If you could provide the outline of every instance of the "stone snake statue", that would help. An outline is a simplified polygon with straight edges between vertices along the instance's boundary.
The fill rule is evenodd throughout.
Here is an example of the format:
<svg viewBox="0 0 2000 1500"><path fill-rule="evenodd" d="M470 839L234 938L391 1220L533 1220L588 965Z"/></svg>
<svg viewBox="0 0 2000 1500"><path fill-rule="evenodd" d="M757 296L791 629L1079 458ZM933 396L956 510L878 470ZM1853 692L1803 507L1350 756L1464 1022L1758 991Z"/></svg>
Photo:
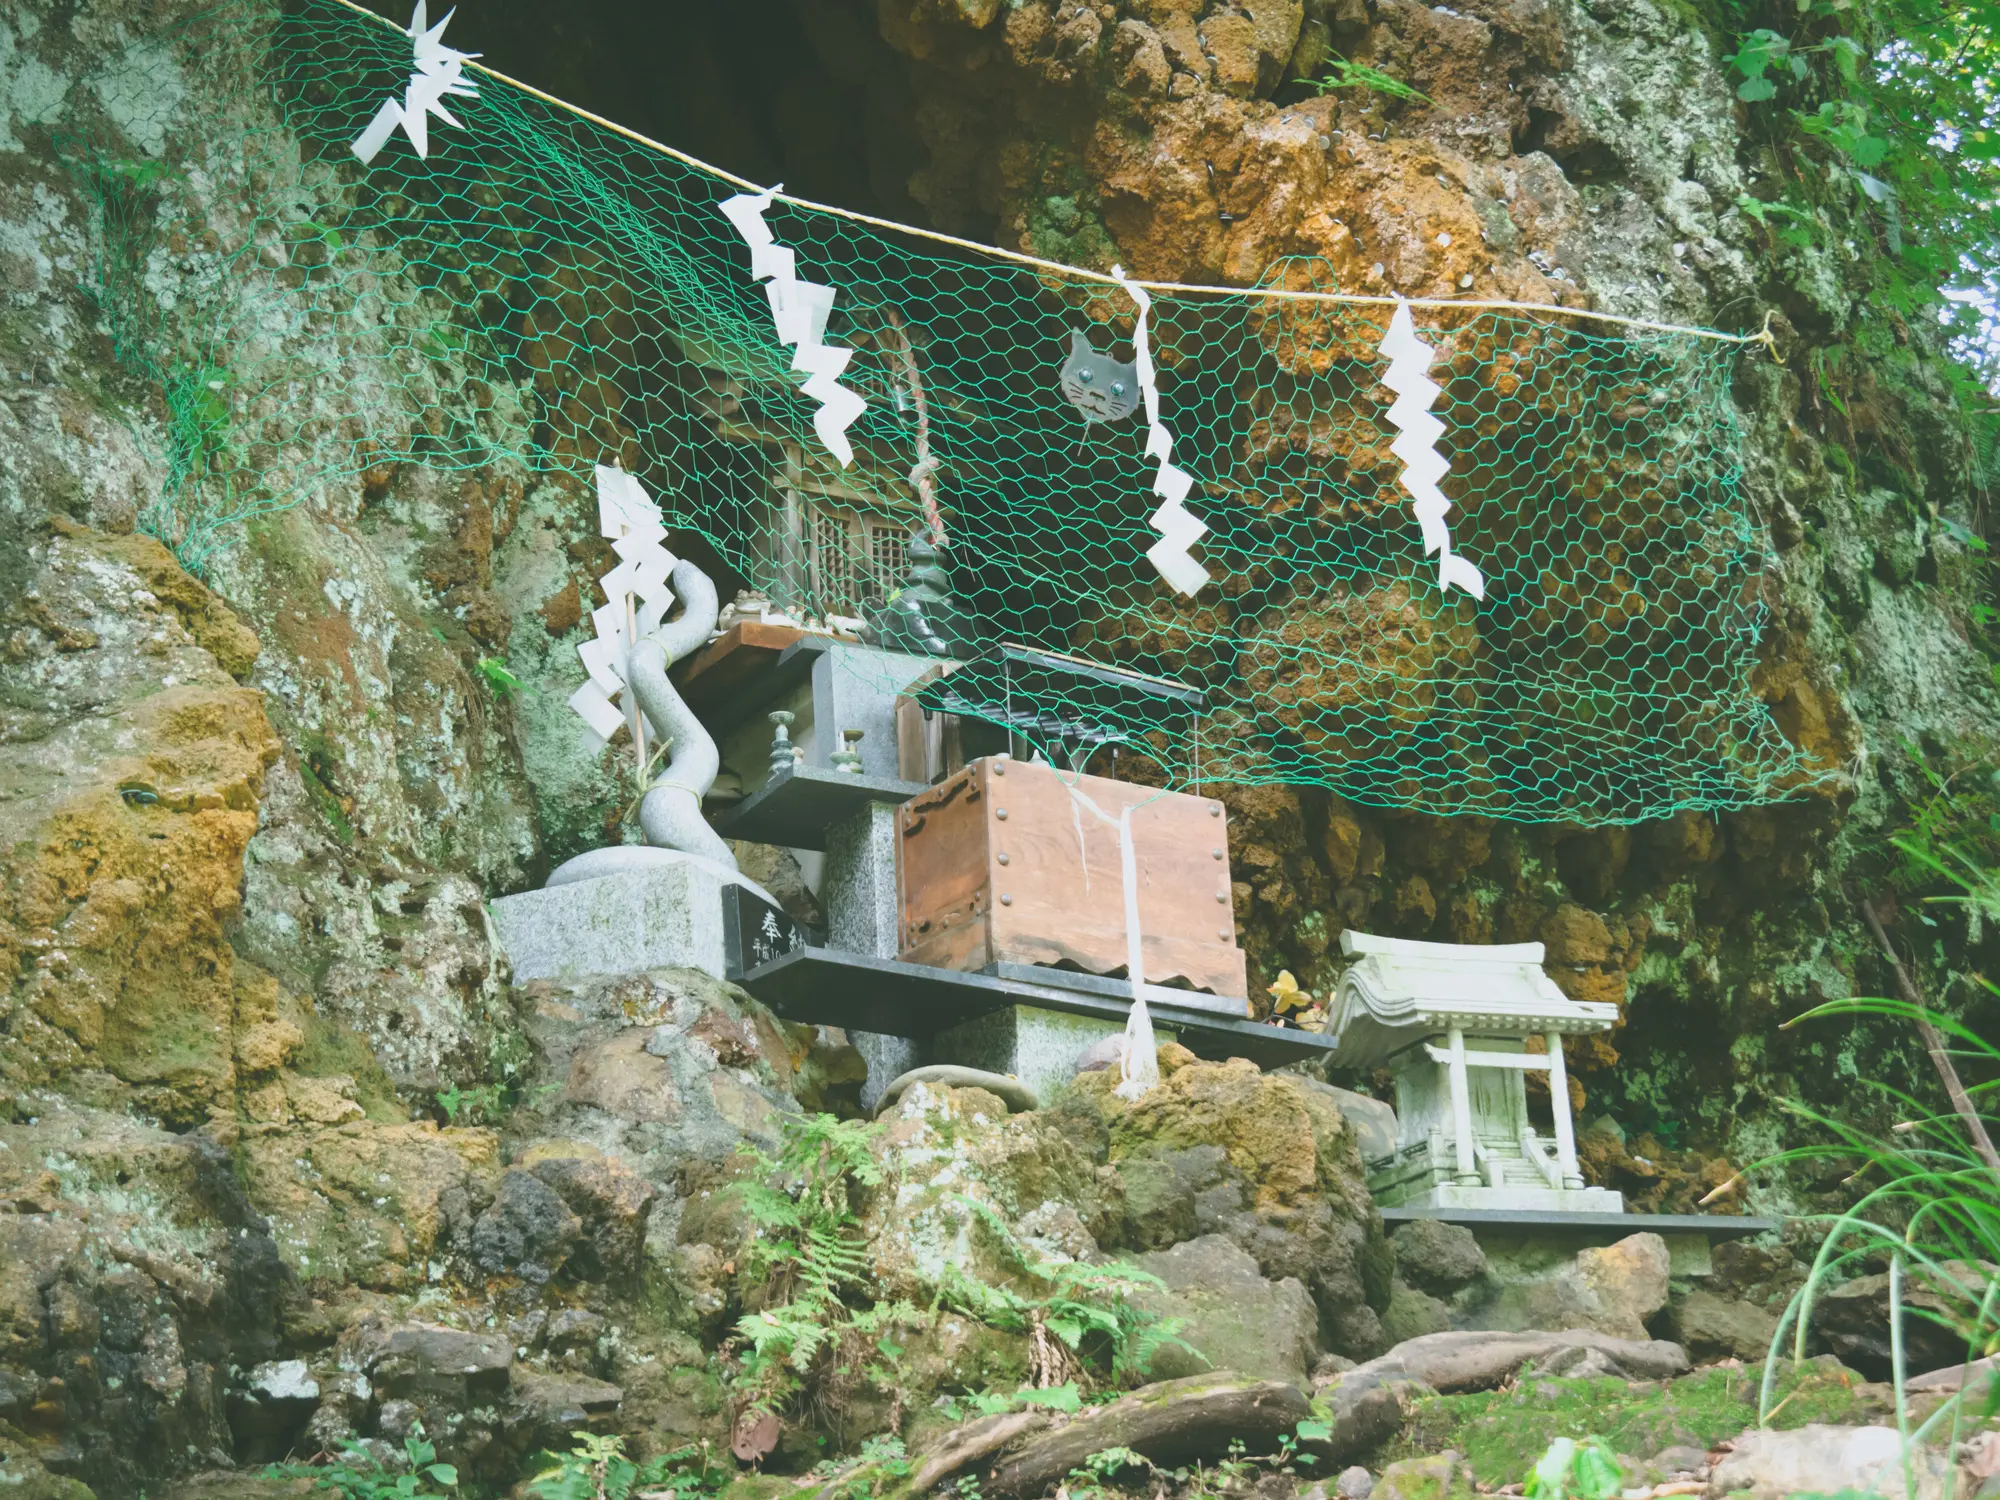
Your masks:
<svg viewBox="0 0 2000 1500"><path fill-rule="evenodd" d="M682 616L645 634L629 653L628 680L647 719L671 749L669 761L642 798L639 817L647 843L599 848L567 861L548 878L549 887L616 874L635 873L688 858L738 880L735 855L702 817L701 802L719 773L719 753L714 740L679 695L668 677L669 666L707 643L718 616L717 590L706 574L689 560L678 560L670 575L671 588L684 605Z"/></svg>

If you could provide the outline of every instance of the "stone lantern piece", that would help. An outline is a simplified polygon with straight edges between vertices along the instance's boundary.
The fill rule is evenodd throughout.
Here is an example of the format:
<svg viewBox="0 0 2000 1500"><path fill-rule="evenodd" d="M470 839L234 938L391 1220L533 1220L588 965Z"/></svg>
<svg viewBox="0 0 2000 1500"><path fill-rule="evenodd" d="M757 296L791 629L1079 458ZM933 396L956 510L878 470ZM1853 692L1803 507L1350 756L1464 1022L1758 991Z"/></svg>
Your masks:
<svg viewBox="0 0 2000 1500"><path fill-rule="evenodd" d="M1387 1068L1395 1079L1398 1133L1395 1153L1368 1161L1369 1185L1381 1205L1523 1212L1624 1212L1621 1193L1585 1184L1578 1168L1562 1038L1608 1030L1618 1019L1615 1005L1569 1000L1544 973L1542 943L1482 946L1419 942L1346 931L1341 938L1343 953L1356 960L1339 982L1329 1023L1335 1067ZM1528 1117L1525 1078L1531 1070L1548 1073L1553 1117L1553 1145L1538 1137Z"/></svg>

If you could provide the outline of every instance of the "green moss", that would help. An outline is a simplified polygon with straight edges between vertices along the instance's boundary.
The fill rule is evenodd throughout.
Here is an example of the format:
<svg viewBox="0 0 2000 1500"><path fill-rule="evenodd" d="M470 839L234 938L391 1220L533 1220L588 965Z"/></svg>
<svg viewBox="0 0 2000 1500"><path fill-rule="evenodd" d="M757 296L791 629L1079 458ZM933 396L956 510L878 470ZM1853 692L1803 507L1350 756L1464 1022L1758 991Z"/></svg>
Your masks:
<svg viewBox="0 0 2000 1500"><path fill-rule="evenodd" d="M1759 1368L1707 1369L1672 1382L1631 1384L1615 1378L1569 1379L1525 1378L1511 1390L1428 1397L1418 1401L1404 1430L1380 1456L1383 1462L1451 1449L1463 1453L1480 1481L1493 1486L1520 1480L1556 1437L1597 1436L1616 1452L1643 1458L1676 1444L1707 1448L1757 1425ZM1858 1376L1825 1359L1786 1371L1778 1383L1772 1426L1783 1431L1812 1423L1866 1423L1880 1414Z"/></svg>
<svg viewBox="0 0 2000 1500"><path fill-rule="evenodd" d="M304 1040L293 1061L296 1072L310 1077L347 1076L355 1079L357 1100L371 1120L389 1125L408 1119L408 1111L397 1094L392 1081L364 1039L358 1033L318 1015L309 1013L298 1018Z"/></svg>

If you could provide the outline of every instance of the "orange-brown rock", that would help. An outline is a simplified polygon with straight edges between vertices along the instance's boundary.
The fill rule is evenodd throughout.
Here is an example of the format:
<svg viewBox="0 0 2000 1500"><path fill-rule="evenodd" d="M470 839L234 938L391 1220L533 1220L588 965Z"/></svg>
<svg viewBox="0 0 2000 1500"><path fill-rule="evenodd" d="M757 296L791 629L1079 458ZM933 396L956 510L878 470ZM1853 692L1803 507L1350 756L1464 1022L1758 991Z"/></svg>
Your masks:
<svg viewBox="0 0 2000 1500"><path fill-rule="evenodd" d="M91 1067L117 1078L160 1118L192 1123L228 1101L235 1082L236 1000L226 925L239 908L245 847L255 830L263 776L280 751L259 693L238 683L204 640L242 671L255 659L255 642L227 609L147 538L109 537L64 524L35 541L30 586L11 607L14 625L5 673L9 702L13 733L0 738L0 777L19 790L0 805L0 976L12 993L0 1015L7 1041L0 1069L33 1080ZM248 1043L261 1065L282 1037L269 1031Z"/></svg>

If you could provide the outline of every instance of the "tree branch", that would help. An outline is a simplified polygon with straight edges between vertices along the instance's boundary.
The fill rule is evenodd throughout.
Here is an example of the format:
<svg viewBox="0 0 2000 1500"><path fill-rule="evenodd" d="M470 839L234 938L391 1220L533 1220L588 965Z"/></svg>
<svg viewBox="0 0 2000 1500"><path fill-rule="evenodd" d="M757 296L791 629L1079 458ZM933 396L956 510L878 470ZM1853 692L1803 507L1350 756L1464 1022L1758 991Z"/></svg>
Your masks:
<svg viewBox="0 0 2000 1500"><path fill-rule="evenodd" d="M1862 898L1855 903L1893 971L1900 998L1919 1012L1915 1020L1921 1036L1954 1108L1971 1137L1975 1149L1995 1176L2000 1178L2000 1158L1984 1122L1976 1110L1952 1062L1942 1036L1928 1016L1928 1006L1893 945L1872 902Z"/></svg>

